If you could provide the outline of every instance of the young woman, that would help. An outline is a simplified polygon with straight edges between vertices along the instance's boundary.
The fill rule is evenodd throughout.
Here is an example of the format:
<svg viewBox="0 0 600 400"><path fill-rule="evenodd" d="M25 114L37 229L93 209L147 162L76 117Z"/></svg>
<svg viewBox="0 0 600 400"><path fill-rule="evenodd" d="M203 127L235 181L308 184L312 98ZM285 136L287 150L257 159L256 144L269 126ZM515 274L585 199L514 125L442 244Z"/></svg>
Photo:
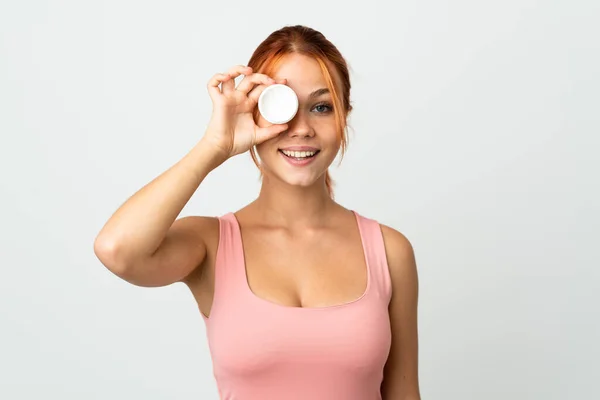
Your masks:
<svg viewBox="0 0 600 400"><path fill-rule="evenodd" d="M413 249L406 237L396 230L334 202L328 167L346 144L346 121L351 109L349 72L341 53L319 32L305 26L288 26L272 33L256 50L246 66L236 66L211 78L207 88L214 107L205 135L180 161L135 193L110 217L93 244L97 256L112 273L133 284L152 287L184 282L192 292L206 325L216 382L222 399L385 400L420 400L418 377L418 345L417 322L418 280ZM249 151L262 174L262 186L257 199L239 210L216 217L194 216L178 218L180 212L209 173L230 158ZM256 108L261 91L275 83L288 85L298 96L300 108L288 124L267 124ZM236 88L234 78L244 75Z"/></svg>

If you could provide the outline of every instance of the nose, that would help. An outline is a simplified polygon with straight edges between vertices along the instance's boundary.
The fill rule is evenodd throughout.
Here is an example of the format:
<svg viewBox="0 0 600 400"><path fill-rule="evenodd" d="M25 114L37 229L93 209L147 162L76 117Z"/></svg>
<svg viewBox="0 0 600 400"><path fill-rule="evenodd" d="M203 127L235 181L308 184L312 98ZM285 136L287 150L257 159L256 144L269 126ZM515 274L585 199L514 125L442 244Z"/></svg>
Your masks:
<svg viewBox="0 0 600 400"><path fill-rule="evenodd" d="M293 137L310 137L314 136L314 131L310 125L309 121L307 116L299 110L298 112L292 120L288 122L288 128L287 132L288 136Z"/></svg>

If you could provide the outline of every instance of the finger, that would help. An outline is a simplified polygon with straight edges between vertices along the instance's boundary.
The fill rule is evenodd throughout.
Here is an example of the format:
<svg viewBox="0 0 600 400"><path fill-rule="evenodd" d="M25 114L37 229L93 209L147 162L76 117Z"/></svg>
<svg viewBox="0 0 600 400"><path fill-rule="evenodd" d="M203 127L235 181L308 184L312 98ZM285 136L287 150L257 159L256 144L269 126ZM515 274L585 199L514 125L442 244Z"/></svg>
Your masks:
<svg viewBox="0 0 600 400"><path fill-rule="evenodd" d="M237 90L246 94L258 84L262 84L267 85L275 83L275 80L268 76L264 74L257 73L247 76L241 81L236 90Z"/></svg>
<svg viewBox="0 0 600 400"><path fill-rule="evenodd" d="M256 131L256 135L255 144L259 144L265 141L273 138L277 136L288 129L288 124L275 124L267 127L258 128Z"/></svg>
<svg viewBox="0 0 600 400"><path fill-rule="evenodd" d="M243 74L244 75L250 75L252 72L252 68L247 66L241 65L237 65L232 67L226 72L229 74L233 76L234 78Z"/></svg>
<svg viewBox="0 0 600 400"><path fill-rule="evenodd" d="M218 74L213 75L207 84L207 87L209 94L213 99L220 95L221 93L219 86L221 83L226 81L230 79L230 76L226 74L220 73L216 73Z"/></svg>
<svg viewBox="0 0 600 400"><path fill-rule="evenodd" d="M231 76L232 79L223 84L223 93L226 95L231 94L235 89L235 78L243 74L246 75L250 75L252 72L252 68L246 66L240 65L232 67L228 70L227 74Z"/></svg>
<svg viewBox="0 0 600 400"><path fill-rule="evenodd" d="M262 93L269 85L266 85L262 84L255 87L249 92L248 97L251 101L253 104L257 104L259 98ZM285 79L278 79L273 82L276 84L284 84L288 81Z"/></svg>
<svg viewBox="0 0 600 400"><path fill-rule="evenodd" d="M222 91L224 95L228 95L232 93L235 89L235 82L234 77L230 75L231 77L232 78L222 83Z"/></svg>
<svg viewBox="0 0 600 400"><path fill-rule="evenodd" d="M258 104L259 98L264 90L271 85L265 85L261 84L252 89L248 95L248 99L250 100L251 104Z"/></svg>

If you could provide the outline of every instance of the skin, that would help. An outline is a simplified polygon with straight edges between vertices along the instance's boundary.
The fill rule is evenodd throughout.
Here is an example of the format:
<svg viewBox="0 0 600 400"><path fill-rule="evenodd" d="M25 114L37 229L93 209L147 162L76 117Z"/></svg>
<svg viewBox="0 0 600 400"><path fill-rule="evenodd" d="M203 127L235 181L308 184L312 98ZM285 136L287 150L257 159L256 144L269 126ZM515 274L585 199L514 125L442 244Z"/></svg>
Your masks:
<svg viewBox="0 0 600 400"><path fill-rule="evenodd" d="M257 146L264 173L263 181L258 199L235 213L241 226L249 285L254 294L271 302L292 307L322 307L343 303L358 298L366 288L365 263L354 215L330 198L325 185L325 172L337 155L341 143L335 127L332 96L328 93L309 100L310 94L327 86L316 60L300 55L291 55L272 76L277 81L284 79L299 97L299 110L286 132ZM410 243L404 235L390 227L382 225L393 291L389 312L392 329L392 347L385 367L382 388L383 399L419 400L417 315L418 281L414 253ZM290 166L277 150L290 145L307 145L316 147L321 150L312 164L301 168ZM203 313L209 316L214 282L214 254L217 248L213 248L209 275L197 289L192 285ZM258 126L270 125L260 117Z"/></svg>
<svg viewBox="0 0 600 400"><path fill-rule="evenodd" d="M241 228L249 287L256 296L280 305L292 307L325 307L348 302L360 297L367 287L366 263L354 214L329 197L325 183L325 173L339 152L341 141L336 131L331 94L322 92L317 98L310 94L327 87L317 61L305 56L294 54L288 56L271 78L253 73L248 67L236 66L225 74L216 74L207 86L215 107L209 130L202 140L185 158L140 190L119 208L102 229L94 244L95 253L105 266L119 277L138 286L153 287L182 282L188 286L202 313L210 318L214 287L214 271L219 232L217 218L198 216L175 218L208 173L230 157L244 153L255 143L264 175L260 192L256 199L235 213ZM418 279L413 247L405 236L391 227L381 225L392 284L392 297L389 308L392 333L392 346L384 371L384 380L381 388L383 400L419 400L417 315ZM255 124L248 116L263 88L272 83L286 83L299 96L299 109L294 119L284 126L272 126L261 117ZM309 166L297 167L289 164L278 149L292 145L306 145L318 148L320 152ZM242 74L247 74L239 86L246 90L236 91L232 79ZM334 82L340 83L334 72Z"/></svg>

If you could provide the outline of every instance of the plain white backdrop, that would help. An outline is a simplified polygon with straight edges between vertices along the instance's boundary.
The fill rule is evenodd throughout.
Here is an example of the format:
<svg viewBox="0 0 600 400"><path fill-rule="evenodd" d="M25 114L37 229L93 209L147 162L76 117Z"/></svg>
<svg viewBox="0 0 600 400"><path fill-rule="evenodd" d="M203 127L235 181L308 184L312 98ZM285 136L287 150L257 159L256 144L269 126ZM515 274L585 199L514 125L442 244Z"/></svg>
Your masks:
<svg viewBox="0 0 600 400"><path fill-rule="evenodd" d="M93 253L93 238L113 211L133 193L180 159L201 138L212 108L204 84L215 73L247 61L255 47L272 31L289 24L305 24L323 32L340 50L351 66L353 112L349 148L341 166L332 168L338 202L403 232L414 245L419 271L420 382L423 399L599 399L600 360L600 258L598 254L600 219L599 138L600 4L596 1L464 0L336 2L218 1L4 1L0 5L0 269L0 399L218 399L203 322L189 290L182 284L152 289L136 287L118 279L102 266ZM211 173L180 215L219 215L239 208L256 198L259 186L258 174L247 153L230 160Z"/></svg>

